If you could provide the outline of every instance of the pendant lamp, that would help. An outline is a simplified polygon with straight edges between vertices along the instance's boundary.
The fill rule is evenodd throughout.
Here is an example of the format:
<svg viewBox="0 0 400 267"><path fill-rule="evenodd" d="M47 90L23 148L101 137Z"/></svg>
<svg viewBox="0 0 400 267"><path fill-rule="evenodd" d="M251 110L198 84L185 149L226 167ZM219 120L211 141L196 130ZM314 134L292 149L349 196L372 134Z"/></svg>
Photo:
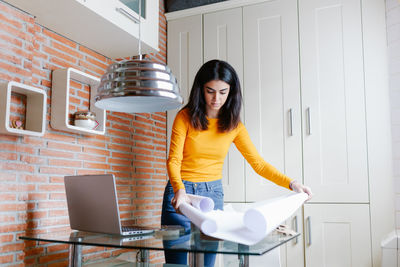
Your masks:
<svg viewBox="0 0 400 267"><path fill-rule="evenodd" d="M97 94L95 98L95 106L102 109L113 111L128 113L155 112L159 112L177 108L182 105L183 100L179 93L179 89L177 81L168 66L160 63L153 62L144 55L141 54L141 29L140 25L141 9L141 0L139 0L139 56L130 60L125 60L109 65L105 73L101 78L100 84L97 90Z"/></svg>

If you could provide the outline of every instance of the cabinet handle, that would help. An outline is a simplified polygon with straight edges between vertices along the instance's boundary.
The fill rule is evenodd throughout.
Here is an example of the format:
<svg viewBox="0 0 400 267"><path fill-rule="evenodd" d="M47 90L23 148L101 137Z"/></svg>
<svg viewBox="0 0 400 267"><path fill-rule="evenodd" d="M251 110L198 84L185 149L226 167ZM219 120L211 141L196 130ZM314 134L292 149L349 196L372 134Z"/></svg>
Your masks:
<svg viewBox="0 0 400 267"><path fill-rule="evenodd" d="M307 238L307 243L309 247L312 243L311 230L311 216L310 216L308 217L307 218L307 222L306 220L307 226L307 233L308 237Z"/></svg>
<svg viewBox="0 0 400 267"><path fill-rule="evenodd" d="M122 8L116 8L116 11L124 15L128 18L131 19L134 23L139 24L139 19L138 19L131 14L129 12Z"/></svg>
<svg viewBox="0 0 400 267"><path fill-rule="evenodd" d="M292 223L292 227L294 228L295 232L298 232L298 222L297 215L293 218ZM298 242L298 237L296 237L293 242L295 244L299 243Z"/></svg>
<svg viewBox="0 0 400 267"><path fill-rule="evenodd" d="M290 108L288 112L289 118L289 136L293 136L293 115L292 108Z"/></svg>
<svg viewBox="0 0 400 267"><path fill-rule="evenodd" d="M307 118L307 134L310 135L312 134L311 127L311 113L310 108L309 106L306 110Z"/></svg>

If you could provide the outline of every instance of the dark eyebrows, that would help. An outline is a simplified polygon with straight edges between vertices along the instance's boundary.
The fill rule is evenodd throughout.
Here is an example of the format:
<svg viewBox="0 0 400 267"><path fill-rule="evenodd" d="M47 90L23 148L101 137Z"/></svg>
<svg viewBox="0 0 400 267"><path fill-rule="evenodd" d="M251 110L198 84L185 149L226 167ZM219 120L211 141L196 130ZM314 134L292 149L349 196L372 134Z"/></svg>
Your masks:
<svg viewBox="0 0 400 267"><path fill-rule="evenodd" d="M205 87L209 90L215 91L217 90L207 86ZM228 90L228 88L224 88L219 91L224 91Z"/></svg>

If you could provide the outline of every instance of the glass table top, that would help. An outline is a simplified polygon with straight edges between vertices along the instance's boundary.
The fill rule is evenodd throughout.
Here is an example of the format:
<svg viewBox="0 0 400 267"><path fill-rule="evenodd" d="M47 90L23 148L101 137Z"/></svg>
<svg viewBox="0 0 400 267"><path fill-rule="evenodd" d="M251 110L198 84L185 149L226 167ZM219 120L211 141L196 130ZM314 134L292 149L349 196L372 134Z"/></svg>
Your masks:
<svg viewBox="0 0 400 267"><path fill-rule="evenodd" d="M299 236L299 234L291 235L287 235L274 231L267 236L257 244L249 246L233 242L211 238L203 234L196 227L189 233L177 230L170 230L160 229L151 234L125 237L117 235L104 234L78 231L68 231L40 234L26 234L19 239L28 240L70 244L77 245L98 246L120 248L153 250L176 251L186 252L203 253L213 252L214 253L244 255L261 255Z"/></svg>

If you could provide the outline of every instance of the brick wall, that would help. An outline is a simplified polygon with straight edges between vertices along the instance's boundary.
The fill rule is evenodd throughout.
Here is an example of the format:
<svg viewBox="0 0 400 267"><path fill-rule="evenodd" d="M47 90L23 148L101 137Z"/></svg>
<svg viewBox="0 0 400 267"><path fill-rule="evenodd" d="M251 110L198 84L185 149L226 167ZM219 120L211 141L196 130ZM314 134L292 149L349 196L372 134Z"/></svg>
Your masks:
<svg viewBox="0 0 400 267"><path fill-rule="evenodd" d="M389 65L389 83L391 104L392 126L393 159L395 188L396 210L396 227L400 230L400 0L386 0L387 33Z"/></svg>
<svg viewBox="0 0 400 267"><path fill-rule="evenodd" d="M68 229L69 225L63 181L63 175L106 173L113 173L117 179L117 187L122 219L130 222L147 225L159 225L163 187L166 181L166 113L127 114L107 112L106 134L88 136L55 130L50 127L52 70L71 67L98 77L102 75L111 60L52 31L37 24L32 16L12 7L4 2L0 2L0 81L16 81L44 89L48 93L47 106L46 133L44 137L16 136L0 134L0 266L66 266L68 253L66 245L18 241L18 237L27 232L50 232ZM71 81L72 92L70 98L72 105L71 110L88 108L88 86ZM160 0L160 31L159 52L152 58L165 63L166 59L166 21L164 15L164 1ZM86 260L116 255L122 251L91 247L85 247L84 252ZM12 117L24 120L24 112L25 101L23 96L13 95ZM163 253L155 252L150 255L153 263L163 262Z"/></svg>

